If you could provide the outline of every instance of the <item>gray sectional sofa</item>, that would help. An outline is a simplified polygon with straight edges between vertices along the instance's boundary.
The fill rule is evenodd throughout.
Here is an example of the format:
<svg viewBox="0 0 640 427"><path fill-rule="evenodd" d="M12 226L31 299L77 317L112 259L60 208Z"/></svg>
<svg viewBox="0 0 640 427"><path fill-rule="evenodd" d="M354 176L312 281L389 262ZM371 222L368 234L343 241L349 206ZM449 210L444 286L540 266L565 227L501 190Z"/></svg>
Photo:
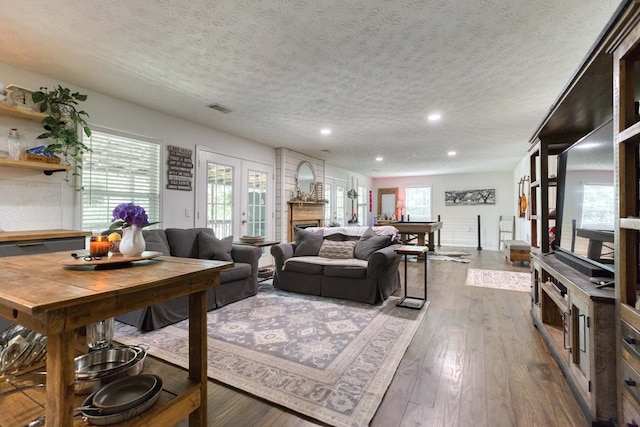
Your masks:
<svg viewBox="0 0 640 427"><path fill-rule="evenodd" d="M398 266L402 256L395 254L395 248L401 246L397 230L390 225L380 227L336 227L296 229L296 241L272 246L271 250L275 263L273 286L287 291L359 301L371 304L379 304L401 287Z"/></svg>
<svg viewBox="0 0 640 427"><path fill-rule="evenodd" d="M221 285L217 287L209 289L207 293L207 309L211 310L257 294L258 286L258 262L261 256L261 249L252 246L232 244L230 239L217 239L211 229L203 228L183 229L169 228L164 230L143 230L147 250L161 252L165 255L190 258L213 259L225 260L234 262L234 266L220 272ZM157 329L188 318L188 297L182 297L121 315L116 317L117 320L136 327L140 330L145 331Z"/></svg>

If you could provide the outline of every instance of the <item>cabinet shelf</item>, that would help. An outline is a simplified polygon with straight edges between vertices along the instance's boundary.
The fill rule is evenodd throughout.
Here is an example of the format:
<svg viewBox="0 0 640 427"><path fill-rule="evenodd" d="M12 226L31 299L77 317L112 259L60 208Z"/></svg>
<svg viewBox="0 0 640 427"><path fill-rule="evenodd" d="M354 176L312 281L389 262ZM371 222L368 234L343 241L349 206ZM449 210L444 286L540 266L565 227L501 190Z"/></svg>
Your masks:
<svg viewBox="0 0 640 427"><path fill-rule="evenodd" d="M45 174L50 175L54 172L71 170L74 168L71 166L58 164L54 164L34 161L28 161L12 160L8 159L0 158L0 167L11 167L29 169L38 170L42 170Z"/></svg>
<svg viewBox="0 0 640 427"><path fill-rule="evenodd" d="M38 122L42 121L43 118L47 117L47 114L31 110L16 107L6 104L0 104L0 115L6 116L18 119Z"/></svg>
<svg viewBox="0 0 640 427"><path fill-rule="evenodd" d="M636 230L640 231L640 218L634 217L629 217L625 218L620 218L620 228L623 229Z"/></svg>
<svg viewBox="0 0 640 427"><path fill-rule="evenodd" d="M72 166L34 161L12 160L10 159L0 158L0 167L9 167L26 169L39 170L43 171L45 175L50 175L55 172L73 170ZM0 104L0 116L4 116L27 121L40 122L43 118L47 117L47 114L27 109L20 108L6 104Z"/></svg>
<svg viewBox="0 0 640 427"><path fill-rule="evenodd" d="M531 235L531 246L537 248L543 253L547 253L550 251L549 226L549 207L553 205L553 200L555 193L549 191L550 187L556 187L557 179L549 176L555 172L549 168L551 154L550 156L549 148L555 144L555 139L550 140L538 138L535 144L535 148L530 150L529 161L529 174L531 181L529 199L529 212Z"/></svg>
<svg viewBox="0 0 640 427"><path fill-rule="evenodd" d="M618 134L618 141L621 143L626 142L638 137L640 134L640 122L638 122L634 124L625 129Z"/></svg>
<svg viewBox="0 0 640 427"><path fill-rule="evenodd" d="M542 290L550 297L560 310L564 312L568 312L568 303L560 293L554 286L552 282L546 282L541 285Z"/></svg>
<svg viewBox="0 0 640 427"><path fill-rule="evenodd" d="M611 420L617 412L616 400L616 331L615 318L616 306L615 291L610 288L596 288L587 275L581 273L566 264L552 254L532 254L532 265L534 276L538 281L539 310L532 309L533 320L559 367L564 374L576 398L592 421ZM562 295L558 288L566 289L566 296Z"/></svg>

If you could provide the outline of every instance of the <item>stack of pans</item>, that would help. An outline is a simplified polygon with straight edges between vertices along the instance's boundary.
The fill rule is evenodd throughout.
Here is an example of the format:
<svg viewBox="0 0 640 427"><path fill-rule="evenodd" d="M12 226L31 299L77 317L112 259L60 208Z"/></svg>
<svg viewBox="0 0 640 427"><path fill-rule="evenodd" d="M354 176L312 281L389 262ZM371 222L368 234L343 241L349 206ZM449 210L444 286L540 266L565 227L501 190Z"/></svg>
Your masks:
<svg viewBox="0 0 640 427"><path fill-rule="evenodd" d="M143 371L146 354L146 349L141 346L119 346L106 349L94 351L74 358L75 370L75 381L74 388L76 393L81 394L86 394L94 392L103 386L117 379L139 375Z"/></svg>
<svg viewBox="0 0 640 427"><path fill-rule="evenodd" d="M123 422L149 409L157 400L163 387L163 381L159 376L146 374L119 379L109 383L87 397L80 408L85 422L96 425L106 425Z"/></svg>

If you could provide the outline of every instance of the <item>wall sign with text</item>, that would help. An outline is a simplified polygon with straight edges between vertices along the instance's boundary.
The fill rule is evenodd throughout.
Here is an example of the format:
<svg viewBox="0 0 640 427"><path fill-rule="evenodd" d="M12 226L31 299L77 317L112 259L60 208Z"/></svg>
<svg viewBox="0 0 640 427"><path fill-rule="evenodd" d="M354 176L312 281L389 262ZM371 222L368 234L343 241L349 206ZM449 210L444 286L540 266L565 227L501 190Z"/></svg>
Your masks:
<svg viewBox="0 0 640 427"><path fill-rule="evenodd" d="M193 159L192 161L193 150L170 145L168 147L168 161L167 176L168 180L166 188L170 189L188 191L192 191L193 167Z"/></svg>

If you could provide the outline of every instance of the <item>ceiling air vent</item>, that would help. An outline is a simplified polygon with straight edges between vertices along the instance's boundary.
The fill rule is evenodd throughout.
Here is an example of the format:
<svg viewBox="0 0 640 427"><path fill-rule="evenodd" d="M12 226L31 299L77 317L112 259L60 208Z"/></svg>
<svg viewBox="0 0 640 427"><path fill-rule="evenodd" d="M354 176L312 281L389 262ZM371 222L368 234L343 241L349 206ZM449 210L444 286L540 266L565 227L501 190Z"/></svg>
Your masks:
<svg viewBox="0 0 640 427"><path fill-rule="evenodd" d="M207 107L222 113L226 114L231 112L234 111L222 105L217 103L212 103L214 104L208 104Z"/></svg>

